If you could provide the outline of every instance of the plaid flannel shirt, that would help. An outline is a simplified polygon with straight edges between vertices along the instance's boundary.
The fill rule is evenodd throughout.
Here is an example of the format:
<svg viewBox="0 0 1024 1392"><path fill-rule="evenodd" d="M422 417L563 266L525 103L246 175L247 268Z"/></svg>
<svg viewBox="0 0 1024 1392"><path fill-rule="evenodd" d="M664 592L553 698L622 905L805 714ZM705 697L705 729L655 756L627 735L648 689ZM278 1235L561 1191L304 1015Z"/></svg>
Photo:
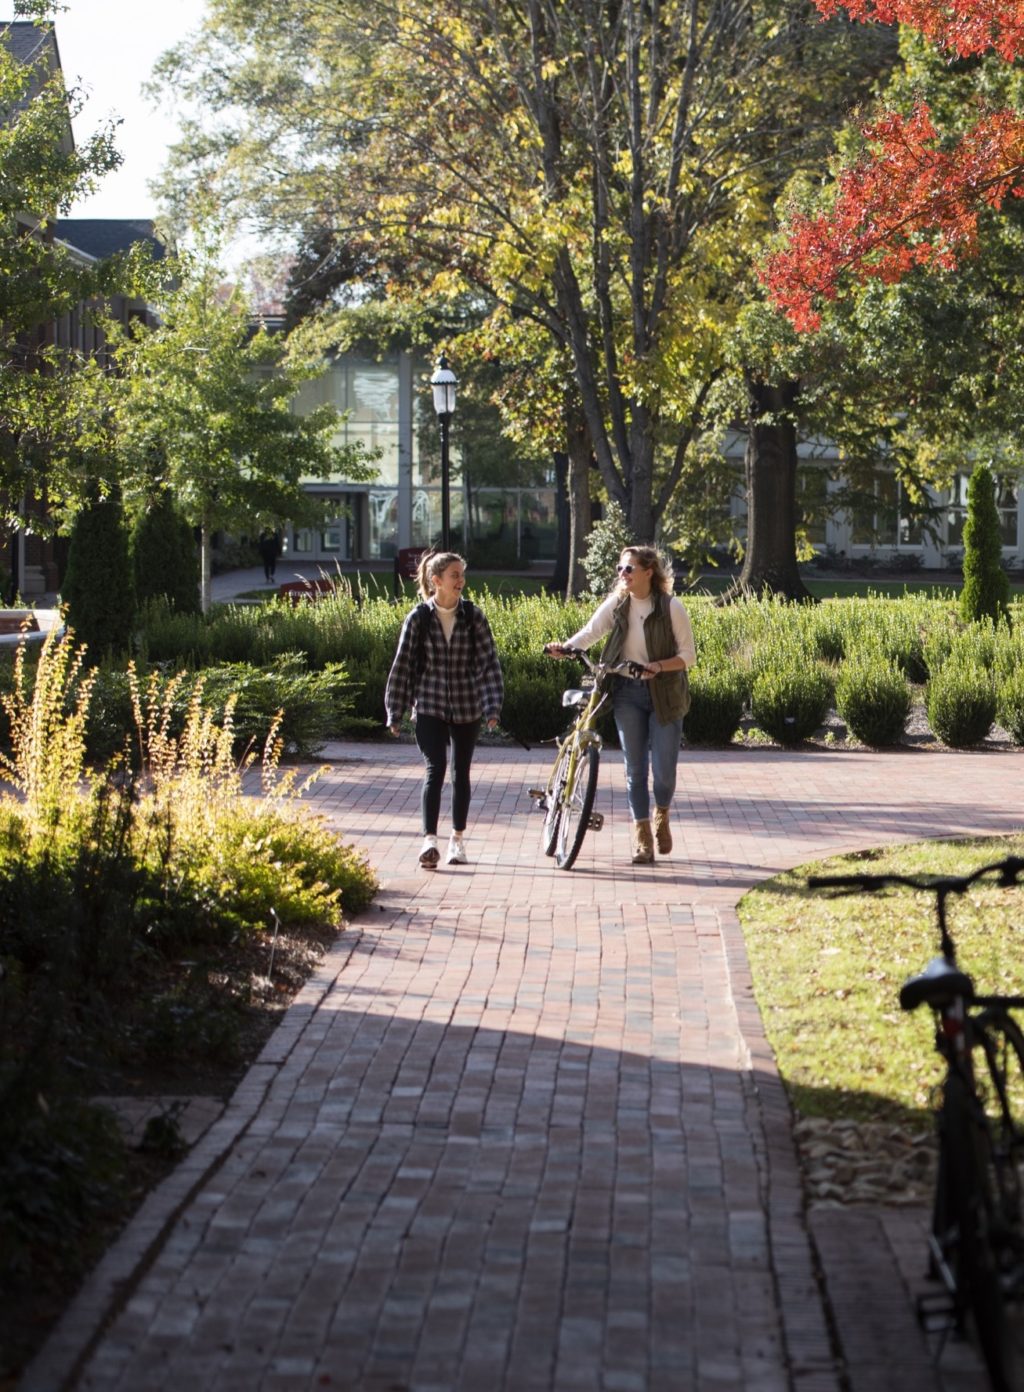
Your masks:
<svg viewBox="0 0 1024 1392"><path fill-rule="evenodd" d="M419 652L419 616L416 608L405 619L384 694L388 725L397 725L407 710L459 724L499 717L503 696L503 677L491 630L479 606L472 606L475 626L475 670L469 670L472 649L466 605L460 601L450 642L445 639L440 620L431 602L426 635L426 664L423 673L416 672Z"/></svg>

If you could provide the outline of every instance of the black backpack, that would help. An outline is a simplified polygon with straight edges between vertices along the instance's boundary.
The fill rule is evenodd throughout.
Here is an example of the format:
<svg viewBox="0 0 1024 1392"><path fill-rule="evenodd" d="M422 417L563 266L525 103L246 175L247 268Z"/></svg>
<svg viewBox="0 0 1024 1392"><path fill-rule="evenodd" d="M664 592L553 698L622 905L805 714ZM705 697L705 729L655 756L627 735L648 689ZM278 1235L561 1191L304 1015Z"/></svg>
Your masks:
<svg viewBox="0 0 1024 1392"><path fill-rule="evenodd" d="M417 651L415 672L418 680L425 670L427 661L427 626L430 619L431 605L425 601L416 606L417 626ZM472 673L476 665L476 645L477 637L475 605L468 598L462 598L459 603L464 609L465 616L469 624L469 668Z"/></svg>

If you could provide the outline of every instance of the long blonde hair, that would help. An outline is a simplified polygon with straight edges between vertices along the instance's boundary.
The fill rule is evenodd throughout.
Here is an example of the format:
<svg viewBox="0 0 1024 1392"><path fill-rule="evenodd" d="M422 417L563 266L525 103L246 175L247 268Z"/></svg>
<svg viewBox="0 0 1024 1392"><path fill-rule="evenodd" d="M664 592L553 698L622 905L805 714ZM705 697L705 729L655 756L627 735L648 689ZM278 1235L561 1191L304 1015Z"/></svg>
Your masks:
<svg viewBox="0 0 1024 1392"><path fill-rule="evenodd" d="M451 564L461 564L465 569L466 563L462 555L449 551L431 551L426 552L422 558L417 569L417 583L420 594L424 600L432 599L433 591L430 582L432 578L441 575Z"/></svg>
<svg viewBox="0 0 1024 1392"><path fill-rule="evenodd" d="M657 591L671 596L674 591L674 576L666 558L652 545L627 545L622 548L621 554L630 554L634 563L645 569L650 569L652 573L651 582L652 591ZM617 577L616 589L622 590L621 577Z"/></svg>

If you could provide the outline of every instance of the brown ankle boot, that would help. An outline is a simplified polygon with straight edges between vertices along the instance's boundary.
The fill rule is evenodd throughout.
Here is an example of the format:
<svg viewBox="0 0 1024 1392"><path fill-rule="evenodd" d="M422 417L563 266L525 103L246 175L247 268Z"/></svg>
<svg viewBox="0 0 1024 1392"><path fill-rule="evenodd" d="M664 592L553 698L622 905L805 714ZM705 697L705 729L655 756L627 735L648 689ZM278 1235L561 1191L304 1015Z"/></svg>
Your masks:
<svg viewBox="0 0 1024 1392"><path fill-rule="evenodd" d="M633 828L633 849L632 864L648 864L654 861L654 847L650 819L634 821Z"/></svg>
<svg viewBox="0 0 1024 1392"><path fill-rule="evenodd" d="M653 826L658 852L662 855L668 855L673 847L673 840L669 822L669 807L656 807Z"/></svg>

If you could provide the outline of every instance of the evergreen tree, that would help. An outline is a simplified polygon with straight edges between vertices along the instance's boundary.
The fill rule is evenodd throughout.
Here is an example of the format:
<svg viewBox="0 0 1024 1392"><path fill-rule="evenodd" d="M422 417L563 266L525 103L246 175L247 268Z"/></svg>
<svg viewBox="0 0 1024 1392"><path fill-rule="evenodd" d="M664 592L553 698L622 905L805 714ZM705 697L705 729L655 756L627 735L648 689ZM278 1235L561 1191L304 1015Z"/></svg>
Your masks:
<svg viewBox="0 0 1024 1392"><path fill-rule="evenodd" d="M152 599L164 596L172 610L183 613L199 613L199 556L192 529L175 505L172 496L165 490L159 493L139 515L132 531L130 547L136 598L140 607Z"/></svg>
<svg viewBox="0 0 1024 1392"><path fill-rule="evenodd" d="M963 561L964 583L960 601L961 616L968 622L987 617L992 619L1007 618L1010 593L1009 580L1001 565L1002 549L994 479L991 470L985 464L974 467L968 486L968 507L963 536L965 550Z"/></svg>
<svg viewBox="0 0 1024 1392"><path fill-rule="evenodd" d="M135 617L135 596L127 535L119 494L113 492L102 497L95 495L77 515L71 533L67 570L61 596L68 609L68 622L79 641L87 645L91 660L96 662L108 651L122 652L127 648Z"/></svg>

